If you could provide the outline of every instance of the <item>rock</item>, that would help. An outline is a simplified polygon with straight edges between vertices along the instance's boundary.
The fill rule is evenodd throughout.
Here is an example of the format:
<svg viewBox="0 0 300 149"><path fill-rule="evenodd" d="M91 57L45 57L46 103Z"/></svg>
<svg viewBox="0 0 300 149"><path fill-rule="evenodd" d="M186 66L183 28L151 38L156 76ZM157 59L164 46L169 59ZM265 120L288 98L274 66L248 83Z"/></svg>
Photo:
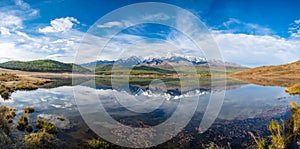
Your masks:
<svg viewBox="0 0 300 149"><path fill-rule="evenodd" d="M69 120L64 117L58 115L48 114L39 114L37 117L40 119L46 120L51 122L55 124L56 127L60 129L68 129L72 128L72 125Z"/></svg>

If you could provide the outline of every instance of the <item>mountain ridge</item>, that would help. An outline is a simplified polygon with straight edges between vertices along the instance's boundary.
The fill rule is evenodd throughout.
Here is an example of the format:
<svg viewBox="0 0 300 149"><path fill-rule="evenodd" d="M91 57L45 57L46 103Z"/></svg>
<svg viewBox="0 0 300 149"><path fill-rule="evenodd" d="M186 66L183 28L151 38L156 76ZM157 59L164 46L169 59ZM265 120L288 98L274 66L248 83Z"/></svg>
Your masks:
<svg viewBox="0 0 300 149"><path fill-rule="evenodd" d="M125 66L136 66L138 65L156 67L164 66L168 65L169 66L190 65L207 65L216 67L220 67L224 64L226 67L235 68L248 68L246 67L235 63L229 62L223 62L219 60L207 60L206 58L187 56L177 56L163 57L141 58L136 56L132 56L126 59L110 60L98 60L93 62L80 64L81 66L86 67L93 67L106 64L115 64Z"/></svg>

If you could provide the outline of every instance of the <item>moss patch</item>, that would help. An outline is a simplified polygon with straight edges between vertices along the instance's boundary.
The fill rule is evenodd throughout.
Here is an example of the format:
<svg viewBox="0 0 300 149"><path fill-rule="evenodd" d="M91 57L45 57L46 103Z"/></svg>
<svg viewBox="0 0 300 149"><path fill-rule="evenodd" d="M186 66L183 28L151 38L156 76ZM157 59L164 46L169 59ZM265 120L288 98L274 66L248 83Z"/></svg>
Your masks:
<svg viewBox="0 0 300 149"><path fill-rule="evenodd" d="M290 94L294 94L292 95L299 94L300 94L300 83L296 84L290 87L286 88L286 92L288 92Z"/></svg>

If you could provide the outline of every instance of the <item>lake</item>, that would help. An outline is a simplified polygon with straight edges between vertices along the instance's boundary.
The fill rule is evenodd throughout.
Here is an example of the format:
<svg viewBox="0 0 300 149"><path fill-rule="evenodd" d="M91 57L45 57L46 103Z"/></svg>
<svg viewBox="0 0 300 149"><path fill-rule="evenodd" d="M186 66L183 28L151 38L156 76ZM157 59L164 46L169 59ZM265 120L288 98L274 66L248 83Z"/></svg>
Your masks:
<svg viewBox="0 0 300 149"><path fill-rule="evenodd" d="M222 90L222 87L214 87L213 91L207 82L200 82L200 87L196 88L192 87L180 88L174 79L165 78L160 81L159 79L147 78L137 78L133 80L128 84L121 81L112 85L107 78L96 78L95 82L88 80L79 81L74 84L69 78L58 79L58 81L50 86L32 91L18 91L13 93L10 100L6 100L0 99L1 104L9 106L17 109L17 115L14 120L14 124L22 113L22 109L29 106L35 107L35 112L30 115L30 123L33 123L37 117L44 117L48 118L60 116L65 118L65 121L57 123L59 129L58 138L62 140L62 146L69 147L83 147L84 142L89 139L97 138L97 134L105 135L104 139L117 141L120 144L125 144L128 146L141 146L146 144L142 140L152 139L158 143L160 140L155 139L155 135L162 137L162 140L171 136L175 136L170 140L157 146L159 148L171 147L198 148L205 144L212 142L222 146L230 146L234 148L244 148L253 145L253 140L248 133L250 131L256 135L266 137L268 134L267 126L272 119L285 119L290 116L290 112L289 101L295 101L299 104L300 98L298 95L292 96L286 93L284 88L280 87L262 86L235 81L227 81L226 91ZM211 101L210 94L226 93L223 100L215 105L221 104L220 109L212 109L217 113L212 113L206 112L209 104L214 104L215 101ZM142 135L137 135L139 130L116 126L115 128L112 122L136 128L148 128L141 130ZM16 137L20 136L27 132L20 132L13 128L12 135ZM152 129L152 127L167 123L163 129ZM205 115L211 116L203 123ZM174 131L174 134L165 134L170 131ZM199 128L200 125L209 128ZM110 115L109 119L104 115ZM114 148L119 147L114 144ZM180 109L180 113L176 112Z"/></svg>

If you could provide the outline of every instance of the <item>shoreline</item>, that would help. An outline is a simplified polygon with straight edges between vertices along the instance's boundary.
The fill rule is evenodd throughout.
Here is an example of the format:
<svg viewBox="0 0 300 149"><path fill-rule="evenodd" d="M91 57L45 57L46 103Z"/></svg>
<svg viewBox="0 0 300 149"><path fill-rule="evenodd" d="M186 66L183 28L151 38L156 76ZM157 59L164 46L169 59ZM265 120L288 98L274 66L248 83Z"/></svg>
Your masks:
<svg viewBox="0 0 300 149"><path fill-rule="evenodd" d="M189 77L200 77L207 78L211 77L211 75L207 75L199 74L195 75L183 74L182 75L176 74L155 75L156 74L144 75L101 75L97 74L73 73L64 72L60 73L50 72L33 72L18 70L14 70L10 69L0 68L0 72L6 72L15 74L19 76L34 77L121 77L119 78L126 77L147 78L170 78ZM220 76L222 76L221 74ZM217 75L216 77L218 77Z"/></svg>

